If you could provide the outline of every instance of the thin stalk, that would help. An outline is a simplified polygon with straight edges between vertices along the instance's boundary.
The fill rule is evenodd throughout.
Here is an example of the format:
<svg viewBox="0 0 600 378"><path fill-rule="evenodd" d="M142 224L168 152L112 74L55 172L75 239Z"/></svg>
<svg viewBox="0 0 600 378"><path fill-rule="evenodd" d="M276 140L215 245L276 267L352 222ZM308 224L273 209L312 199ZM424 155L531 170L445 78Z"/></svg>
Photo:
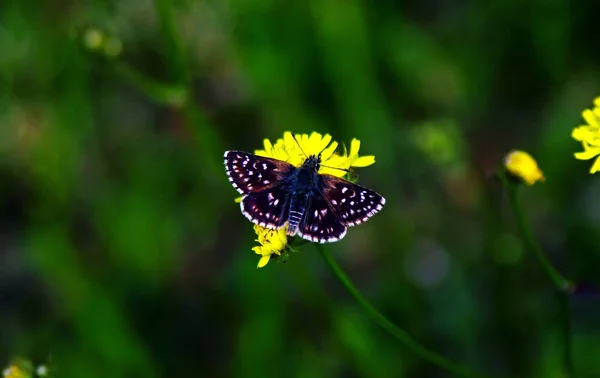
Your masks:
<svg viewBox="0 0 600 378"><path fill-rule="evenodd" d="M322 244L315 244L321 255L333 273L365 313L391 335L416 355L432 364L437 366L460 377L479 378L483 378L487 376L472 369L454 362L447 358L428 349L417 342L405 331L397 326L389 320L369 303L355 286Z"/></svg>
<svg viewBox="0 0 600 378"><path fill-rule="evenodd" d="M509 200L517 221L518 230L525 245L531 251L554 286L557 290L568 293L572 287L572 283L558 272L547 258L545 254L535 238L518 200L516 184L508 183L507 188Z"/></svg>
<svg viewBox="0 0 600 378"><path fill-rule="evenodd" d="M573 360L572 357L571 323L569 303L569 297L573 286L572 282L559 273L548 259L536 239L519 202L517 192L517 184L509 181L504 175L501 175L508 194L510 205L515 215L519 232L525 247L532 252L546 275L553 285L557 298L559 309L560 324L564 348L563 351L563 360L566 377L571 378L575 377Z"/></svg>
<svg viewBox="0 0 600 378"><path fill-rule="evenodd" d="M563 361L568 378L575 378L575 373L574 364L572 358L572 336L570 312L568 292L557 292L557 294L560 305L560 313L562 333L564 348Z"/></svg>
<svg viewBox="0 0 600 378"><path fill-rule="evenodd" d="M159 82L144 75L133 69L125 63L118 62L113 65L114 72L124 81L129 83L142 93L159 104L175 108L181 108L188 102L188 93L186 87L179 85L173 85Z"/></svg>

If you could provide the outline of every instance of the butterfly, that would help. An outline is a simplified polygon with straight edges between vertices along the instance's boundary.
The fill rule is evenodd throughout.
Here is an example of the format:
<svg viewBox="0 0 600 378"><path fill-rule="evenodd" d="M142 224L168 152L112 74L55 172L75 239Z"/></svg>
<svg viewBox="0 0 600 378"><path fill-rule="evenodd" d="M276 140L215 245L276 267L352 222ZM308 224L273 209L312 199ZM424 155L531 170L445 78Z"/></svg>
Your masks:
<svg viewBox="0 0 600 378"><path fill-rule="evenodd" d="M386 199L374 191L332 175L318 173L321 163L321 154L308 156L302 165L298 167L284 161L233 150L224 153L224 162L229 180L237 191L243 195L240 205L241 211L251 222L270 229L280 229L288 223L287 235L292 236L297 235L304 239L314 242L323 243L339 241L345 236L348 227L363 223L382 209Z"/></svg>

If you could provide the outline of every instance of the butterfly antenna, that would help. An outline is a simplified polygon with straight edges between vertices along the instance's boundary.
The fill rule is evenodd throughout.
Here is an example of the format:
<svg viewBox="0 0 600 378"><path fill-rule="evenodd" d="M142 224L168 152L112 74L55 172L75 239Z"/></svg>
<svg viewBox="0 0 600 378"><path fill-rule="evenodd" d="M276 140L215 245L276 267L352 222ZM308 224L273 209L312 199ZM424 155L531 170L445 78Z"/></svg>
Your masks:
<svg viewBox="0 0 600 378"><path fill-rule="evenodd" d="M343 171L347 173L350 173L350 170L348 169L343 168L335 167L324 165L321 164L321 167L332 169L335 169ZM329 144L323 148L324 149L320 151L318 155L320 157L323 151L325 151L329 146Z"/></svg>
<svg viewBox="0 0 600 378"><path fill-rule="evenodd" d="M308 158L308 156L304 151L301 146L301 145L296 137L296 134L295 133L291 133L291 134L293 138L296 142L299 148L306 157Z"/></svg>
<svg viewBox="0 0 600 378"><path fill-rule="evenodd" d="M291 133L291 134L293 138L296 142L297 143L299 148L306 157L308 157L308 156L304 151L301 146L301 145L296 137L296 135L295 133ZM343 171L347 173L350 173L351 171L349 169L334 167L323 165L320 166L323 167L331 169L335 169ZM329 146L325 146L322 151L319 152L318 156L322 155L320 154Z"/></svg>
<svg viewBox="0 0 600 378"><path fill-rule="evenodd" d="M332 169L335 169L343 171L347 173L350 173L351 171L350 169L335 167L333 167L325 165L321 165L321 167Z"/></svg>

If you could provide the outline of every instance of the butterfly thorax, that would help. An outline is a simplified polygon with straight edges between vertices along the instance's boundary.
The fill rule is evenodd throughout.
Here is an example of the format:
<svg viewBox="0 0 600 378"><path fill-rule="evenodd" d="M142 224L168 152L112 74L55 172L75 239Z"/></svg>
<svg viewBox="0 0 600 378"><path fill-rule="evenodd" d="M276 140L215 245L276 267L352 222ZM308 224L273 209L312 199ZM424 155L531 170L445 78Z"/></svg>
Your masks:
<svg viewBox="0 0 600 378"><path fill-rule="evenodd" d="M315 189L318 182L319 176L318 171L320 162L320 158L313 156L309 156L300 168L296 169L296 173L293 177L293 183L295 190L299 192L310 191Z"/></svg>
<svg viewBox="0 0 600 378"><path fill-rule="evenodd" d="M291 184L293 189L293 193L290 200L289 212L288 235L294 235L298 227L309 204L310 197L319 193L319 177L318 170L320 166L320 156L309 156L305 161L301 167L297 168L296 174L293 176Z"/></svg>

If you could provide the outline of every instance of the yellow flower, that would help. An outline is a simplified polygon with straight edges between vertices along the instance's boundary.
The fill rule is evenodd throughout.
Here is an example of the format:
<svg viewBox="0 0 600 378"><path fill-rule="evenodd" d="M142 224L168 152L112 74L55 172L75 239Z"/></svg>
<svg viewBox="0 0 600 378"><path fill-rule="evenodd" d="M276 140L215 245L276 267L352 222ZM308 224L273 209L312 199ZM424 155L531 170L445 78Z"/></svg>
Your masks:
<svg viewBox="0 0 600 378"><path fill-rule="evenodd" d="M582 143L583 151L574 154L575 158L581 160L588 160L600 155L600 97L597 97L594 101L594 110L586 109L581 113L583 118L587 124L578 126L573 130L571 135L573 139ZM592 174L600 170L600 158L597 158L590 169L590 173Z"/></svg>
<svg viewBox="0 0 600 378"><path fill-rule="evenodd" d="M254 151L256 155L273 158L287 162L299 168L309 156L320 154L321 164L318 173L323 174L328 174L339 177L345 176L351 167L365 167L376 163L373 155L359 156L360 141L356 139L351 140L349 152L345 150L341 154L336 151L339 145L337 141L332 141L332 136L328 134L323 135L316 132L309 134L294 134L284 131L283 138L277 139L273 144L268 138L263 141L264 149ZM258 268L264 267L270 260L273 255L279 256L288 248L286 231L287 225L278 230L268 229L254 224L254 229L257 235L257 241L262 245L252 248L255 253L262 256L258 264ZM234 201L241 202L242 197L238 197Z"/></svg>
<svg viewBox="0 0 600 378"><path fill-rule="evenodd" d="M84 46L91 50L97 50L101 48L104 42L106 37L104 33L100 30L95 28L90 28L85 31L83 38Z"/></svg>
<svg viewBox="0 0 600 378"><path fill-rule="evenodd" d="M255 224L254 229L258 238L256 239L261 245L253 248L253 251L257 254L262 256L257 267L261 268L267 265L273 254L280 256L287 246L287 234L286 236L287 225L278 230L272 230L264 228Z"/></svg>
<svg viewBox="0 0 600 378"><path fill-rule="evenodd" d="M518 150L515 150L508 153L505 158L504 164L507 171L511 176L521 180L530 186L539 181L541 182L545 181L545 177L532 156L526 152Z"/></svg>
<svg viewBox="0 0 600 378"><path fill-rule="evenodd" d="M22 360L18 359L20 360L16 360L9 366L3 370L2 375L3 378L28 378L32 377L32 367L30 362L26 360Z"/></svg>

